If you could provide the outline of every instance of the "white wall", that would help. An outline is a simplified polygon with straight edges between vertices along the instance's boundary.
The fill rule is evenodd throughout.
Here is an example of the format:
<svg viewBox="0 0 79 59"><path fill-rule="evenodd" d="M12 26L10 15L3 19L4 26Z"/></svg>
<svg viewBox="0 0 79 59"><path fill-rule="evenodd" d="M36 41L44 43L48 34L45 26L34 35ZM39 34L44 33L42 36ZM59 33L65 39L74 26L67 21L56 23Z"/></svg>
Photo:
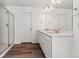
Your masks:
<svg viewBox="0 0 79 59"><path fill-rule="evenodd" d="M42 18L43 20L41 22L43 22L43 28L47 28L47 29L55 29L58 28L59 26L64 25L65 27L62 28L65 28L66 27L66 30L68 30L68 31L72 31L72 10L71 9L54 9L53 11L50 12L50 13L44 13L42 14ZM62 18L59 17L61 15ZM58 24L63 23L61 25ZM61 22L59 22L61 20ZM65 17L64 17L65 16ZM63 19L63 20L62 19ZM65 20L66 20L66 21ZM64 22L65 21L65 22ZM45 25L46 24L46 25Z"/></svg>
<svg viewBox="0 0 79 59"><path fill-rule="evenodd" d="M33 27L32 34L32 39L33 41L31 42L37 43L37 30L41 29L45 29L46 27L46 15L43 10L42 8L26 7L22 7L10 6L6 6L7 9L15 15L15 43L21 43L22 41L22 39L18 37L21 35L19 34L20 30L19 32L19 26L21 26L17 24L19 23L23 20L21 18L20 20L19 14L21 14L23 12L31 12L32 14L32 29ZM54 13L58 11L58 13L62 13L59 11L62 11L64 13L68 13L69 14L67 18L71 21L71 17L69 15L71 14L70 10L69 12L66 10L56 10L53 12L51 13ZM68 25L69 29L71 26L70 22ZM69 25L70 25L70 26L69 27Z"/></svg>
<svg viewBox="0 0 79 59"><path fill-rule="evenodd" d="M18 23L21 23L22 19L22 17L20 20L19 14L23 13L24 11L24 13L28 12L32 13L32 38L33 42L32 40L33 43L37 43L37 31L39 28L38 24L39 26L39 21L41 13L41 8L27 7L20 7L10 6L6 6L7 9L15 15L15 43L21 43L22 41L22 39L18 37L20 36L19 31L20 33L19 28L20 24ZM18 24L19 24L19 25L18 26Z"/></svg>
<svg viewBox="0 0 79 59"><path fill-rule="evenodd" d="M73 46L73 57L75 57L79 58L79 14L74 16L73 17L73 31L74 35ZM79 0L73 0L73 9L78 8L78 10L77 10L79 13ZM74 11L75 11L75 10L74 9Z"/></svg>

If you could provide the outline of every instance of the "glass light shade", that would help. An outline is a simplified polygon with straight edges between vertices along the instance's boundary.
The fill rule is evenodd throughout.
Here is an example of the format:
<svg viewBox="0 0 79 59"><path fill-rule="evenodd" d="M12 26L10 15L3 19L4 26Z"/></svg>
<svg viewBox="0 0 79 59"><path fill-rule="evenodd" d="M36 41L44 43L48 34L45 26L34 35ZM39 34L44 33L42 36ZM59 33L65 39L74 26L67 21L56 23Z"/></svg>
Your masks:
<svg viewBox="0 0 79 59"><path fill-rule="evenodd" d="M63 1L56 1L57 4L59 4Z"/></svg>
<svg viewBox="0 0 79 59"><path fill-rule="evenodd" d="M48 12L51 12L54 8L55 7L49 7Z"/></svg>
<svg viewBox="0 0 79 59"><path fill-rule="evenodd" d="M47 6L44 11L46 12L47 10L48 12L48 8L50 7Z"/></svg>

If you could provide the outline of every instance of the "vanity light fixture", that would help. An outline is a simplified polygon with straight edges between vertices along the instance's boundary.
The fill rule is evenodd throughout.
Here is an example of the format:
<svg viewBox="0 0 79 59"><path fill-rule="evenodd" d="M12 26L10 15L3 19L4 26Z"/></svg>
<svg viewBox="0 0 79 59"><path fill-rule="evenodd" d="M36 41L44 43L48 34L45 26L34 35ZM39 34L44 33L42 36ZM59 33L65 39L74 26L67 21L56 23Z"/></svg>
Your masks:
<svg viewBox="0 0 79 59"><path fill-rule="evenodd" d="M57 0L56 3L59 4L64 0Z"/></svg>
<svg viewBox="0 0 79 59"><path fill-rule="evenodd" d="M52 0L52 3L55 3L55 0Z"/></svg>
<svg viewBox="0 0 79 59"><path fill-rule="evenodd" d="M47 12L49 8L48 6L47 6L44 11Z"/></svg>
<svg viewBox="0 0 79 59"><path fill-rule="evenodd" d="M44 11L47 12L48 11L49 12L54 9L54 6L54 5L59 4L64 0L51 0L50 4L48 4L48 5L45 9ZM51 2L53 5L53 6L51 6Z"/></svg>
<svg viewBox="0 0 79 59"><path fill-rule="evenodd" d="M51 6L49 6L51 7L47 6L44 11L47 12L49 12L53 10L55 8Z"/></svg>
<svg viewBox="0 0 79 59"><path fill-rule="evenodd" d="M50 8L49 6L48 12L50 12L55 8L51 6Z"/></svg>
<svg viewBox="0 0 79 59"><path fill-rule="evenodd" d="M51 2L54 4L59 4L64 0L52 0Z"/></svg>

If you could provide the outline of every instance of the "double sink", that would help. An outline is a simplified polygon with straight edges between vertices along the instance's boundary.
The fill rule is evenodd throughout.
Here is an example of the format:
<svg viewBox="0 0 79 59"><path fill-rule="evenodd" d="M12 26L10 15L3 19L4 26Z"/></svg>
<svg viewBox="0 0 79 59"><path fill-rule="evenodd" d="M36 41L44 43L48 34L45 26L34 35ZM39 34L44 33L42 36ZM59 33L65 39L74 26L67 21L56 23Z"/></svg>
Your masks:
<svg viewBox="0 0 79 59"><path fill-rule="evenodd" d="M42 32L51 36L73 36L73 35L72 31L62 31L58 29L54 30L56 29L51 30L47 29L49 30L42 30Z"/></svg>

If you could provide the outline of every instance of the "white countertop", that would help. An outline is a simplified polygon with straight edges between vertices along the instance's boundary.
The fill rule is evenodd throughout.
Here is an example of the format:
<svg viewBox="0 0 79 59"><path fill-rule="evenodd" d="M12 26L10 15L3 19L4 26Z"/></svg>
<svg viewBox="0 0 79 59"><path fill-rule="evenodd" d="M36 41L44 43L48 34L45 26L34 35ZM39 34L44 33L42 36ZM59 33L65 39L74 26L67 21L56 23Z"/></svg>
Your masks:
<svg viewBox="0 0 79 59"><path fill-rule="evenodd" d="M51 37L53 36L60 37L66 37L73 36L73 33L69 31L65 31L58 33L48 33L48 32L43 30L39 30L39 32L43 32L42 33L47 35Z"/></svg>

